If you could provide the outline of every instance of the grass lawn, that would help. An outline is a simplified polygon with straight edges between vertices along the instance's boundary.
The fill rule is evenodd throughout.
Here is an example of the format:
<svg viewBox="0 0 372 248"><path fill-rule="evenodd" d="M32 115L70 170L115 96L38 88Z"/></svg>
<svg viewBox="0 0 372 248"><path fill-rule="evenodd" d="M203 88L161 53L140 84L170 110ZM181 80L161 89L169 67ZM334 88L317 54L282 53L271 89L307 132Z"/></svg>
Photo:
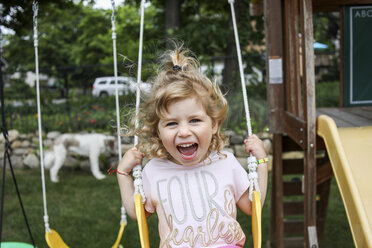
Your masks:
<svg viewBox="0 0 372 248"><path fill-rule="evenodd" d="M115 242L119 228L121 200L115 176L108 176L105 180L97 181L89 172L66 170L62 169L59 174L61 182L56 184L49 182L49 172L46 172L47 182L46 181L49 220L50 227L56 230L70 247L95 247L100 248L111 247ZM17 170L15 173L35 242L38 248L47 247L44 237L43 206L40 174L40 170ZM353 242L340 195L334 179L331 190L324 241L321 247L354 247ZM13 241L31 243L16 194L10 171L6 171L6 179L2 241ZM140 247L138 233L137 224L128 218L128 224L125 229L121 244L128 248ZM263 248L269 239L270 209L270 199L268 198L263 210ZM239 212L238 219L247 236L246 247L252 247L252 243L250 227L251 218ZM149 219L150 242L153 247L158 247L159 241L157 230L157 220L155 215Z"/></svg>

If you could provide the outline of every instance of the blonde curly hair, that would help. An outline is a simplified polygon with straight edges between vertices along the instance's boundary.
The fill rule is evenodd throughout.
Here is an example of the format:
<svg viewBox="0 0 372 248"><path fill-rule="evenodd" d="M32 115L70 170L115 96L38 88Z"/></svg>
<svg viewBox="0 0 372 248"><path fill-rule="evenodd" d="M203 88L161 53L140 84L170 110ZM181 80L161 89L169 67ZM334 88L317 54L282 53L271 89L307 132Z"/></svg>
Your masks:
<svg viewBox="0 0 372 248"><path fill-rule="evenodd" d="M221 155L220 151L226 143L226 136L221 132L221 128L226 118L228 107L227 101L221 91L216 82L213 82L205 76L199 70L200 62L186 49L178 48L175 50L165 52L162 58L161 66L158 75L154 81L151 93L147 95L139 110L137 117L138 128L132 129L131 133L137 135L139 139L139 143L137 147L149 158L164 158L171 159L170 155L163 145L158 133L158 125L161 118L165 115L168 105L176 101L196 96L201 102L207 114L211 119L213 125L218 124L217 132L212 137L207 156L212 151L216 151ZM136 120L135 115L131 123L134 124Z"/></svg>

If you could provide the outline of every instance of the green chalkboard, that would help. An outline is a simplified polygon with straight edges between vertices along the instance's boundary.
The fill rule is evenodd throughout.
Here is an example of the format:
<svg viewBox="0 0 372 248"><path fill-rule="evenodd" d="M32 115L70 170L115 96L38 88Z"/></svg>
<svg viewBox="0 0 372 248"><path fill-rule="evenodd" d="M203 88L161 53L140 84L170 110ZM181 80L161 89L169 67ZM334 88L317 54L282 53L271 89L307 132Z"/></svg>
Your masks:
<svg viewBox="0 0 372 248"><path fill-rule="evenodd" d="M344 96L344 106L359 106L372 105L372 6L349 6L344 8L344 54Z"/></svg>

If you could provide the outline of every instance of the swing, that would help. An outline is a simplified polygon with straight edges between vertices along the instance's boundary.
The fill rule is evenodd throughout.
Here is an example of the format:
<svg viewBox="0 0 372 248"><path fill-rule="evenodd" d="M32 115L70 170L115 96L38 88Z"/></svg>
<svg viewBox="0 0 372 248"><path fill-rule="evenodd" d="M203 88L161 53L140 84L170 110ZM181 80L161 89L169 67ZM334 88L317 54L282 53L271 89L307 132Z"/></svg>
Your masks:
<svg viewBox="0 0 372 248"><path fill-rule="evenodd" d="M45 238L49 247L54 248L67 248L69 247L63 240L61 236L58 232L53 229L49 229L49 217L47 213L46 189L45 185L44 164L44 159L43 150L41 118L40 101L39 78L38 51L38 34L37 25L38 3L37 1L33 1L33 13L34 11L33 20L34 36L35 58L36 90L37 100L38 122L39 141L40 149L41 176L42 180L43 203L44 209ZM117 128L118 150L118 157L120 161L122 155L121 152L120 125L120 117L119 110L117 70L116 51L116 38L115 15L115 4L114 0L111 0L112 8L112 15L111 19L112 23L113 54L114 58L114 65L115 83L116 87L115 91L116 101ZM116 248L118 247L122 237L126 223L126 211L123 205L121 208L121 219L120 226L117 238L112 248Z"/></svg>
<svg viewBox="0 0 372 248"><path fill-rule="evenodd" d="M255 157L250 154L247 160L249 172L249 179L250 183L253 187L249 187L249 197L252 203L252 229L254 248L261 248L262 244L261 209L261 198L257 180L257 175L256 171L257 165L257 161ZM137 165L133 170L135 193L135 206L140 238L142 248L149 248L149 236L147 223L143 204L146 200L143 192L141 174L141 166ZM248 134L250 136L252 135L252 131L249 112L248 102L241 55L238 33L237 28L234 7L234 0L228 0L231 10L238 60L243 94ZM139 53L137 83L136 110L136 115L138 114L140 95L141 68L142 58L143 27L144 13L144 8L145 0L141 0L141 15L140 30ZM135 135L135 145L138 145L138 137ZM136 123L136 128L138 127L138 123Z"/></svg>

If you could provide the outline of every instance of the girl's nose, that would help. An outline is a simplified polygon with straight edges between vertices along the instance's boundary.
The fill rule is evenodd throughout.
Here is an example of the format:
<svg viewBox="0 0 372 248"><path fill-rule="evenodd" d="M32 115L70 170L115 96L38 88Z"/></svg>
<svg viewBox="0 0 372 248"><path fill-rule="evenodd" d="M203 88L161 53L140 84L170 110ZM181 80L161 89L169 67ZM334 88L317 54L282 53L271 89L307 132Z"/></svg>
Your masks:
<svg viewBox="0 0 372 248"><path fill-rule="evenodd" d="M188 126L186 125L180 125L179 128L178 132L178 136L183 137L185 137L190 135L190 130Z"/></svg>

